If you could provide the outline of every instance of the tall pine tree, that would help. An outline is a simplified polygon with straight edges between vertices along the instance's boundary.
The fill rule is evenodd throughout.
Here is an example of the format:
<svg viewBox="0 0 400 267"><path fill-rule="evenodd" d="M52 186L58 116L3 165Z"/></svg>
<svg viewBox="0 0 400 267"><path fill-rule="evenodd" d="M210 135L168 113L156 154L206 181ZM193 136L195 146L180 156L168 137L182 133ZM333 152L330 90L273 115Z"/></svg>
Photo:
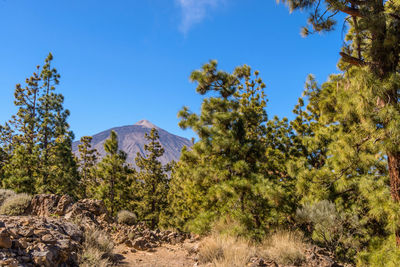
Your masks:
<svg viewBox="0 0 400 267"><path fill-rule="evenodd" d="M43 67L38 66L35 73L26 80L25 88L19 84L16 86L14 102L18 109L17 113L2 127L2 141L6 152L10 158L4 168L3 186L14 189L19 192L26 192L30 193L41 192L64 193L74 194L78 178L77 168L72 151L73 134L67 122L69 111L64 109L63 104L64 99L62 95L54 92L59 81L60 76L55 69L51 67L53 56L49 54Z"/></svg>
<svg viewBox="0 0 400 267"><path fill-rule="evenodd" d="M184 108L178 115L181 119L180 127L193 129L199 138L190 151L186 149L182 150L181 158L173 172L169 197L172 213L172 222L175 226L199 232L207 232L216 220L232 220L238 223L237 231L241 234L257 237L266 233L267 228L272 225L278 225L285 222L287 216L282 216L286 211L291 209L283 186L284 174L272 169L274 159L267 159L267 155L273 155L272 151L280 150L267 140L267 135L277 137L286 131L277 131L273 134L271 129L277 129L283 125L271 123L267 128L266 99L264 92L265 85L258 76L258 72L254 72L246 65L236 68L232 74L217 70L216 60L202 66L201 70L194 71L191 75L191 80L198 83L197 92L204 94L216 91L214 95L204 99L200 115L189 112L188 108Z"/></svg>
<svg viewBox="0 0 400 267"><path fill-rule="evenodd" d="M14 103L18 109L17 114L13 115L11 119L3 126L2 136L4 147L10 158L4 168L4 177L2 181L3 186L7 188L11 188L18 192L34 193L36 191L35 184L41 173L39 165L39 154L38 140L39 122L37 109L39 105L40 91L40 68L39 65L31 77L26 79L26 87L17 83L14 95L15 98Z"/></svg>
<svg viewBox="0 0 400 267"><path fill-rule="evenodd" d="M129 204L129 200L128 196L133 193L130 189L132 185L129 174L129 169L126 163L127 154L123 151L119 150L118 143L118 138L116 132L111 130L110 137L104 144L106 155L97 165L97 175L101 181L97 189L97 196L104 201L111 214L114 215L119 210L126 209Z"/></svg>
<svg viewBox="0 0 400 267"><path fill-rule="evenodd" d="M168 178L167 172L170 170L170 165L163 166L159 159L164 153L164 149L159 142L159 136L156 129L152 127L150 134L145 133L145 137L149 142L144 146L145 154L143 157L139 152L135 160L139 170L137 178L139 182L138 198L140 199L137 206L137 212L140 219L149 222L151 228L154 228L158 226L161 212L167 208Z"/></svg>
<svg viewBox="0 0 400 267"><path fill-rule="evenodd" d="M312 33L332 30L337 22L334 18L337 14L347 15L344 21L349 27L345 42L340 53L341 59L339 66L345 73L346 80L337 84L337 90L341 90L344 95L347 91L348 98L339 99L343 108L339 111L350 117L359 121L359 127L354 127L353 136L359 137L356 143L371 144L379 147L380 151L387 160L387 166L390 179L391 196L394 202L400 205L400 108L399 103L400 97L398 89L400 84L399 66L400 58L400 1L384 1L380 0L366 1L343 1L339 0L327 1L308 0L304 1L292 0L285 0L291 10L308 9L312 11L309 18L309 26L303 29L304 36ZM400 245L400 216L392 216L390 223L395 224L394 232L398 245ZM380 183L385 180L376 181Z"/></svg>
<svg viewBox="0 0 400 267"><path fill-rule="evenodd" d="M83 136L80 140L81 144L78 145L79 154L80 154L79 158L80 182L80 189L82 198L93 197L94 195L94 189L96 185L96 180L95 169L97 161L98 153L96 149L92 149L91 142L93 137L87 136Z"/></svg>

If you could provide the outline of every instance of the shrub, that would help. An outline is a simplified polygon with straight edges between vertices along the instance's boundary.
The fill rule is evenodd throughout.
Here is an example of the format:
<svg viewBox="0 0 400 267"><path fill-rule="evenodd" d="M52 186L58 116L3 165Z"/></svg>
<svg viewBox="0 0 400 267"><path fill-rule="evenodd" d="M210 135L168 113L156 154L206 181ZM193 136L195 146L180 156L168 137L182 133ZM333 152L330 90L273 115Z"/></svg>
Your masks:
<svg viewBox="0 0 400 267"><path fill-rule="evenodd" d="M114 244L113 243L108 235L101 231L93 228L86 229L84 242L82 247L82 251L79 258L80 266L90 267L91 266L107 267L112 265Z"/></svg>
<svg viewBox="0 0 400 267"><path fill-rule="evenodd" d="M135 214L126 210L121 210L123 211L118 212L117 217L117 222L121 224L134 225L136 222L137 218Z"/></svg>
<svg viewBox="0 0 400 267"><path fill-rule="evenodd" d="M297 210L296 215L297 221L308 225L307 228L311 229L312 239L344 260L352 258L361 245L359 238L365 234L361 232L363 228L357 216L351 214L347 212L339 212L336 208L335 204L327 200L323 200L312 204L305 204L302 208Z"/></svg>
<svg viewBox="0 0 400 267"><path fill-rule="evenodd" d="M31 201L32 197L27 194L23 193L19 194L17 194L9 198L4 201L0 208L0 214L5 215L9 215L14 216L19 215L23 215L29 206Z"/></svg>
<svg viewBox="0 0 400 267"><path fill-rule="evenodd" d="M292 232L277 232L268 238L264 240L263 244L259 249L259 254L260 256L272 259L279 264L286 265L298 265L305 260L305 253L306 245L303 241L303 237L300 233Z"/></svg>
<svg viewBox="0 0 400 267"><path fill-rule="evenodd" d="M17 194L13 191L8 189L0 189L0 206L2 205L5 200Z"/></svg>
<svg viewBox="0 0 400 267"><path fill-rule="evenodd" d="M95 248L94 248L89 247L84 249L81 255L81 261L79 266L86 267L98 266L99 267L107 267L112 266L112 264L108 259L104 259L102 255L103 255L103 253Z"/></svg>
<svg viewBox="0 0 400 267"><path fill-rule="evenodd" d="M212 236L205 238L201 243L199 247L199 262L203 264L212 262L219 259L223 257L223 244L222 244L219 236Z"/></svg>

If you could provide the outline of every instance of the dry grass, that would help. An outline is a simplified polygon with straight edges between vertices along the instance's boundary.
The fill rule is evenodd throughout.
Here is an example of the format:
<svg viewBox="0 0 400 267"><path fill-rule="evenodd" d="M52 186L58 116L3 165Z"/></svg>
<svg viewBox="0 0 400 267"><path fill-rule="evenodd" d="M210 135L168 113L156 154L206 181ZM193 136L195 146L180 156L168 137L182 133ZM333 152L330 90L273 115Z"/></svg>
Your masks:
<svg viewBox="0 0 400 267"><path fill-rule="evenodd" d="M79 261L80 261L80 266L88 267L91 266L105 267L113 265L112 264L113 253L114 245L109 236L103 232L99 230L92 228L88 228L90 229L86 229L85 235L85 239Z"/></svg>
<svg viewBox="0 0 400 267"><path fill-rule="evenodd" d="M200 245L199 250L199 262L202 264L212 263L211 264L216 267L238 267L245 266L249 261L251 257L255 255L255 248L247 241L243 239L231 237L230 236L214 234L204 239Z"/></svg>
<svg viewBox="0 0 400 267"><path fill-rule="evenodd" d="M283 232L278 232L272 235L267 239L263 243L258 249L258 253L261 257L273 259L275 261L279 264L291 265L295 265L299 264L305 260L305 253L306 245L303 240L303 236L296 232L291 232L281 231Z"/></svg>
<svg viewBox="0 0 400 267"><path fill-rule="evenodd" d="M265 239L261 244L255 245L244 239L215 233L203 239L199 247L199 263L209 266L222 267L239 267L246 266L252 257L260 257L266 259L270 259L281 265L300 265L305 259L305 250L307 246L303 241L303 236L296 232L283 232L278 232Z"/></svg>
<svg viewBox="0 0 400 267"><path fill-rule="evenodd" d="M3 202L0 208L0 214L14 216L23 215L29 206L32 198L30 195L24 193L20 193L22 194L13 195L7 199Z"/></svg>
<svg viewBox="0 0 400 267"><path fill-rule="evenodd" d="M4 201L17 194L12 190L8 189L0 189L0 206L2 205Z"/></svg>
<svg viewBox="0 0 400 267"><path fill-rule="evenodd" d="M86 267L91 267L95 266L102 267L107 267L112 266L112 264L110 260L106 259L103 258L103 254L98 249L89 247L89 248L84 249L83 253L81 255L81 262L79 266Z"/></svg>

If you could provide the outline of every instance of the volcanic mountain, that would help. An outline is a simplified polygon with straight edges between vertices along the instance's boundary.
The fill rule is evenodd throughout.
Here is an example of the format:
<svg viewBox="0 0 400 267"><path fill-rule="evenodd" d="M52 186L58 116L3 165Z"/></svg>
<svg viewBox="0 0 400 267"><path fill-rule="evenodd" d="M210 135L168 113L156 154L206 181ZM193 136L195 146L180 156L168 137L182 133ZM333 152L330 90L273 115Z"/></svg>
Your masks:
<svg viewBox="0 0 400 267"><path fill-rule="evenodd" d="M149 142L145 138L145 133L149 133L152 128L156 128L159 134L159 141L164 149L165 150L164 154L160 159L161 163L165 164L173 160L178 161L180 156L181 149L185 146L190 147L192 144L188 139L172 134L160 128L146 120L142 120L133 125L124 126L112 128L99 133L92 136L92 147L98 151L101 157L105 156L104 145L105 141L109 138L111 130L114 130L118 134L119 149L127 153L127 162L135 166L135 159L138 151L144 156L144 145ZM72 144L73 152L78 155L78 146L81 142L77 141Z"/></svg>

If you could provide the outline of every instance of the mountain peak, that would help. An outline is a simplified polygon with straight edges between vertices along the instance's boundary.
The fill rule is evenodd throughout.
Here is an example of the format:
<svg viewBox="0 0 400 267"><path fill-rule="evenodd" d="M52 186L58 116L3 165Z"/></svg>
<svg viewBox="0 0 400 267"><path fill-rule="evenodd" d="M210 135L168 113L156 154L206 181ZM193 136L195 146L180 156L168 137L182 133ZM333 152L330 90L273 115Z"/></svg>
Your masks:
<svg viewBox="0 0 400 267"><path fill-rule="evenodd" d="M104 148L104 144L109 137L112 130L116 132L118 136L118 148L127 153L127 162L136 168L136 159L138 151L143 157L145 154L144 146L150 142L145 138L145 134L150 132L151 128L156 127L159 132L159 141L165 152L163 156L159 159L162 164L167 164L173 160L178 161L180 157L180 152L184 146L191 147L192 145L188 139L174 135L156 126L147 120L142 120L133 125L127 125L113 128L103 131L92 136L92 143L91 141L92 148L97 150L101 159L107 154ZM73 142L73 151L77 156L80 154L78 149L79 141Z"/></svg>
<svg viewBox="0 0 400 267"><path fill-rule="evenodd" d="M146 128L154 128L159 129L159 127L158 127L149 121L144 119L142 120L141 120L134 124L135 125L142 126Z"/></svg>

